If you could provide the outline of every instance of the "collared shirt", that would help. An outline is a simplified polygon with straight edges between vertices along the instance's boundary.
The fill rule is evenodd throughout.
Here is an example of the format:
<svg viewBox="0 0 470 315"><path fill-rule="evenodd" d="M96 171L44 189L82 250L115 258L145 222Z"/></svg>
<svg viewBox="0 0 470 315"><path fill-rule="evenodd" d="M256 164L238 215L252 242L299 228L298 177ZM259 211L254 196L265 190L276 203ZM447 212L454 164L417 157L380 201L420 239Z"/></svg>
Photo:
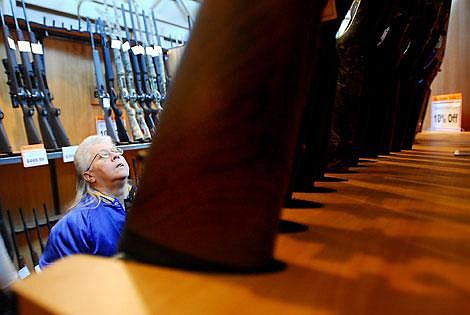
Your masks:
<svg viewBox="0 0 470 315"><path fill-rule="evenodd" d="M57 223L51 230L46 247L40 259L39 264L41 268L47 267L48 265L61 258L78 253L111 257L117 253L120 236L125 222L126 212L123 206L118 199L110 197L97 192L96 196L88 194L83 197L79 204L74 207L61 219Z"/></svg>

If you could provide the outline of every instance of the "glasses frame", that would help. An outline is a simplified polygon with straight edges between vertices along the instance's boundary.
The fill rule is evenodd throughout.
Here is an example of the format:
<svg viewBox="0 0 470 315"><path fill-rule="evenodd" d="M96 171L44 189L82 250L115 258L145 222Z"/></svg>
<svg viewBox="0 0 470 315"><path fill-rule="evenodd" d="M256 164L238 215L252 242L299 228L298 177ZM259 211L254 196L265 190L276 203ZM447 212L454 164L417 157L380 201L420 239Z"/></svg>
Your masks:
<svg viewBox="0 0 470 315"><path fill-rule="evenodd" d="M100 156L100 158L106 159L110 157L112 152L118 155L123 155L124 151L120 148L115 146L110 149L103 149L97 152L94 156L85 172L88 172L90 169L92 165L98 156Z"/></svg>

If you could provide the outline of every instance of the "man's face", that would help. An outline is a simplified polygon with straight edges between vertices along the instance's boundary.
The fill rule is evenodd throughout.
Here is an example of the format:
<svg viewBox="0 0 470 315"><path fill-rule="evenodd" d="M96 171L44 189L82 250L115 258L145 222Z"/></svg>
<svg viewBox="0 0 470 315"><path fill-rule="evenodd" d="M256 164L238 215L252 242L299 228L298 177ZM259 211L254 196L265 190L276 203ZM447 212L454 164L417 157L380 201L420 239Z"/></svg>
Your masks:
<svg viewBox="0 0 470 315"><path fill-rule="evenodd" d="M114 145L106 143L101 143L93 146L91 150L94 154L93 155L94 159L91 164L87 172L93 179L90 181L94 187L99 187L112 188L117 182L121 182L129 177L129 167L127 162L122 155L122 151L118 153Z"/></svg>

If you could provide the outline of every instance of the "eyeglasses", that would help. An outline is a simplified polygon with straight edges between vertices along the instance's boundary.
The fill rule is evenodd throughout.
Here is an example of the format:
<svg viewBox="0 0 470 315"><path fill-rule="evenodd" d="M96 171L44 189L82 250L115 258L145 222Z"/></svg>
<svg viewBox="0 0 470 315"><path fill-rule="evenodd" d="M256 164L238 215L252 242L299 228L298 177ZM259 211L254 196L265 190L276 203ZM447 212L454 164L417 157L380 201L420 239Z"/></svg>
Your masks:
<svg viewBox="0 0 470 315"><path fill-rule="evenodd" d="M123 154L123 150L121 148L115 147L110 148L112 149L106 150L108 149L103 149L99 151L96 153L85 172L87 172L91 167L96 158L99 157L103 159L108 159L111 155L111 153L114 153L118 155L122 155Z"/></svg>

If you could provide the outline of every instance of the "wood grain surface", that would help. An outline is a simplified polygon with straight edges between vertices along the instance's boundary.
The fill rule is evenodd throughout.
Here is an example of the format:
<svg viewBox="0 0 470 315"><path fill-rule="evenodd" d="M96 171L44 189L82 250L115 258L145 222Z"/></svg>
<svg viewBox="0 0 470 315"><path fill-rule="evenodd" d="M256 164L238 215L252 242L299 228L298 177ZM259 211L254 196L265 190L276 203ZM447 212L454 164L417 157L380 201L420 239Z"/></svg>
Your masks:
<svg viewBox="0 0 470 315"><path fill-rule="evenodd" d="M297 233L282 233L277 238L275 257L287 264L286 268L279 272L245 275L191 272L119 260L80 256L69 258L46 270L42 274L16 284L14 290L19 296L20 314L317 314L356 315L360 314L407 315L423 314L432 315L464 315L470 313L470 178L467 172L470 166L470 158L452 156L455 149L470 150L470 134L419 134L413 151L406 151L373 159L361 159L355 173L343 174L326 174L331 180L317 185L334 189L336 193L297 193L293 196L300 200L321 202L324 207L283 209L282 218L288 222L303 226ZM348 181L334 182L332 178L342 178Z"/></svg>

